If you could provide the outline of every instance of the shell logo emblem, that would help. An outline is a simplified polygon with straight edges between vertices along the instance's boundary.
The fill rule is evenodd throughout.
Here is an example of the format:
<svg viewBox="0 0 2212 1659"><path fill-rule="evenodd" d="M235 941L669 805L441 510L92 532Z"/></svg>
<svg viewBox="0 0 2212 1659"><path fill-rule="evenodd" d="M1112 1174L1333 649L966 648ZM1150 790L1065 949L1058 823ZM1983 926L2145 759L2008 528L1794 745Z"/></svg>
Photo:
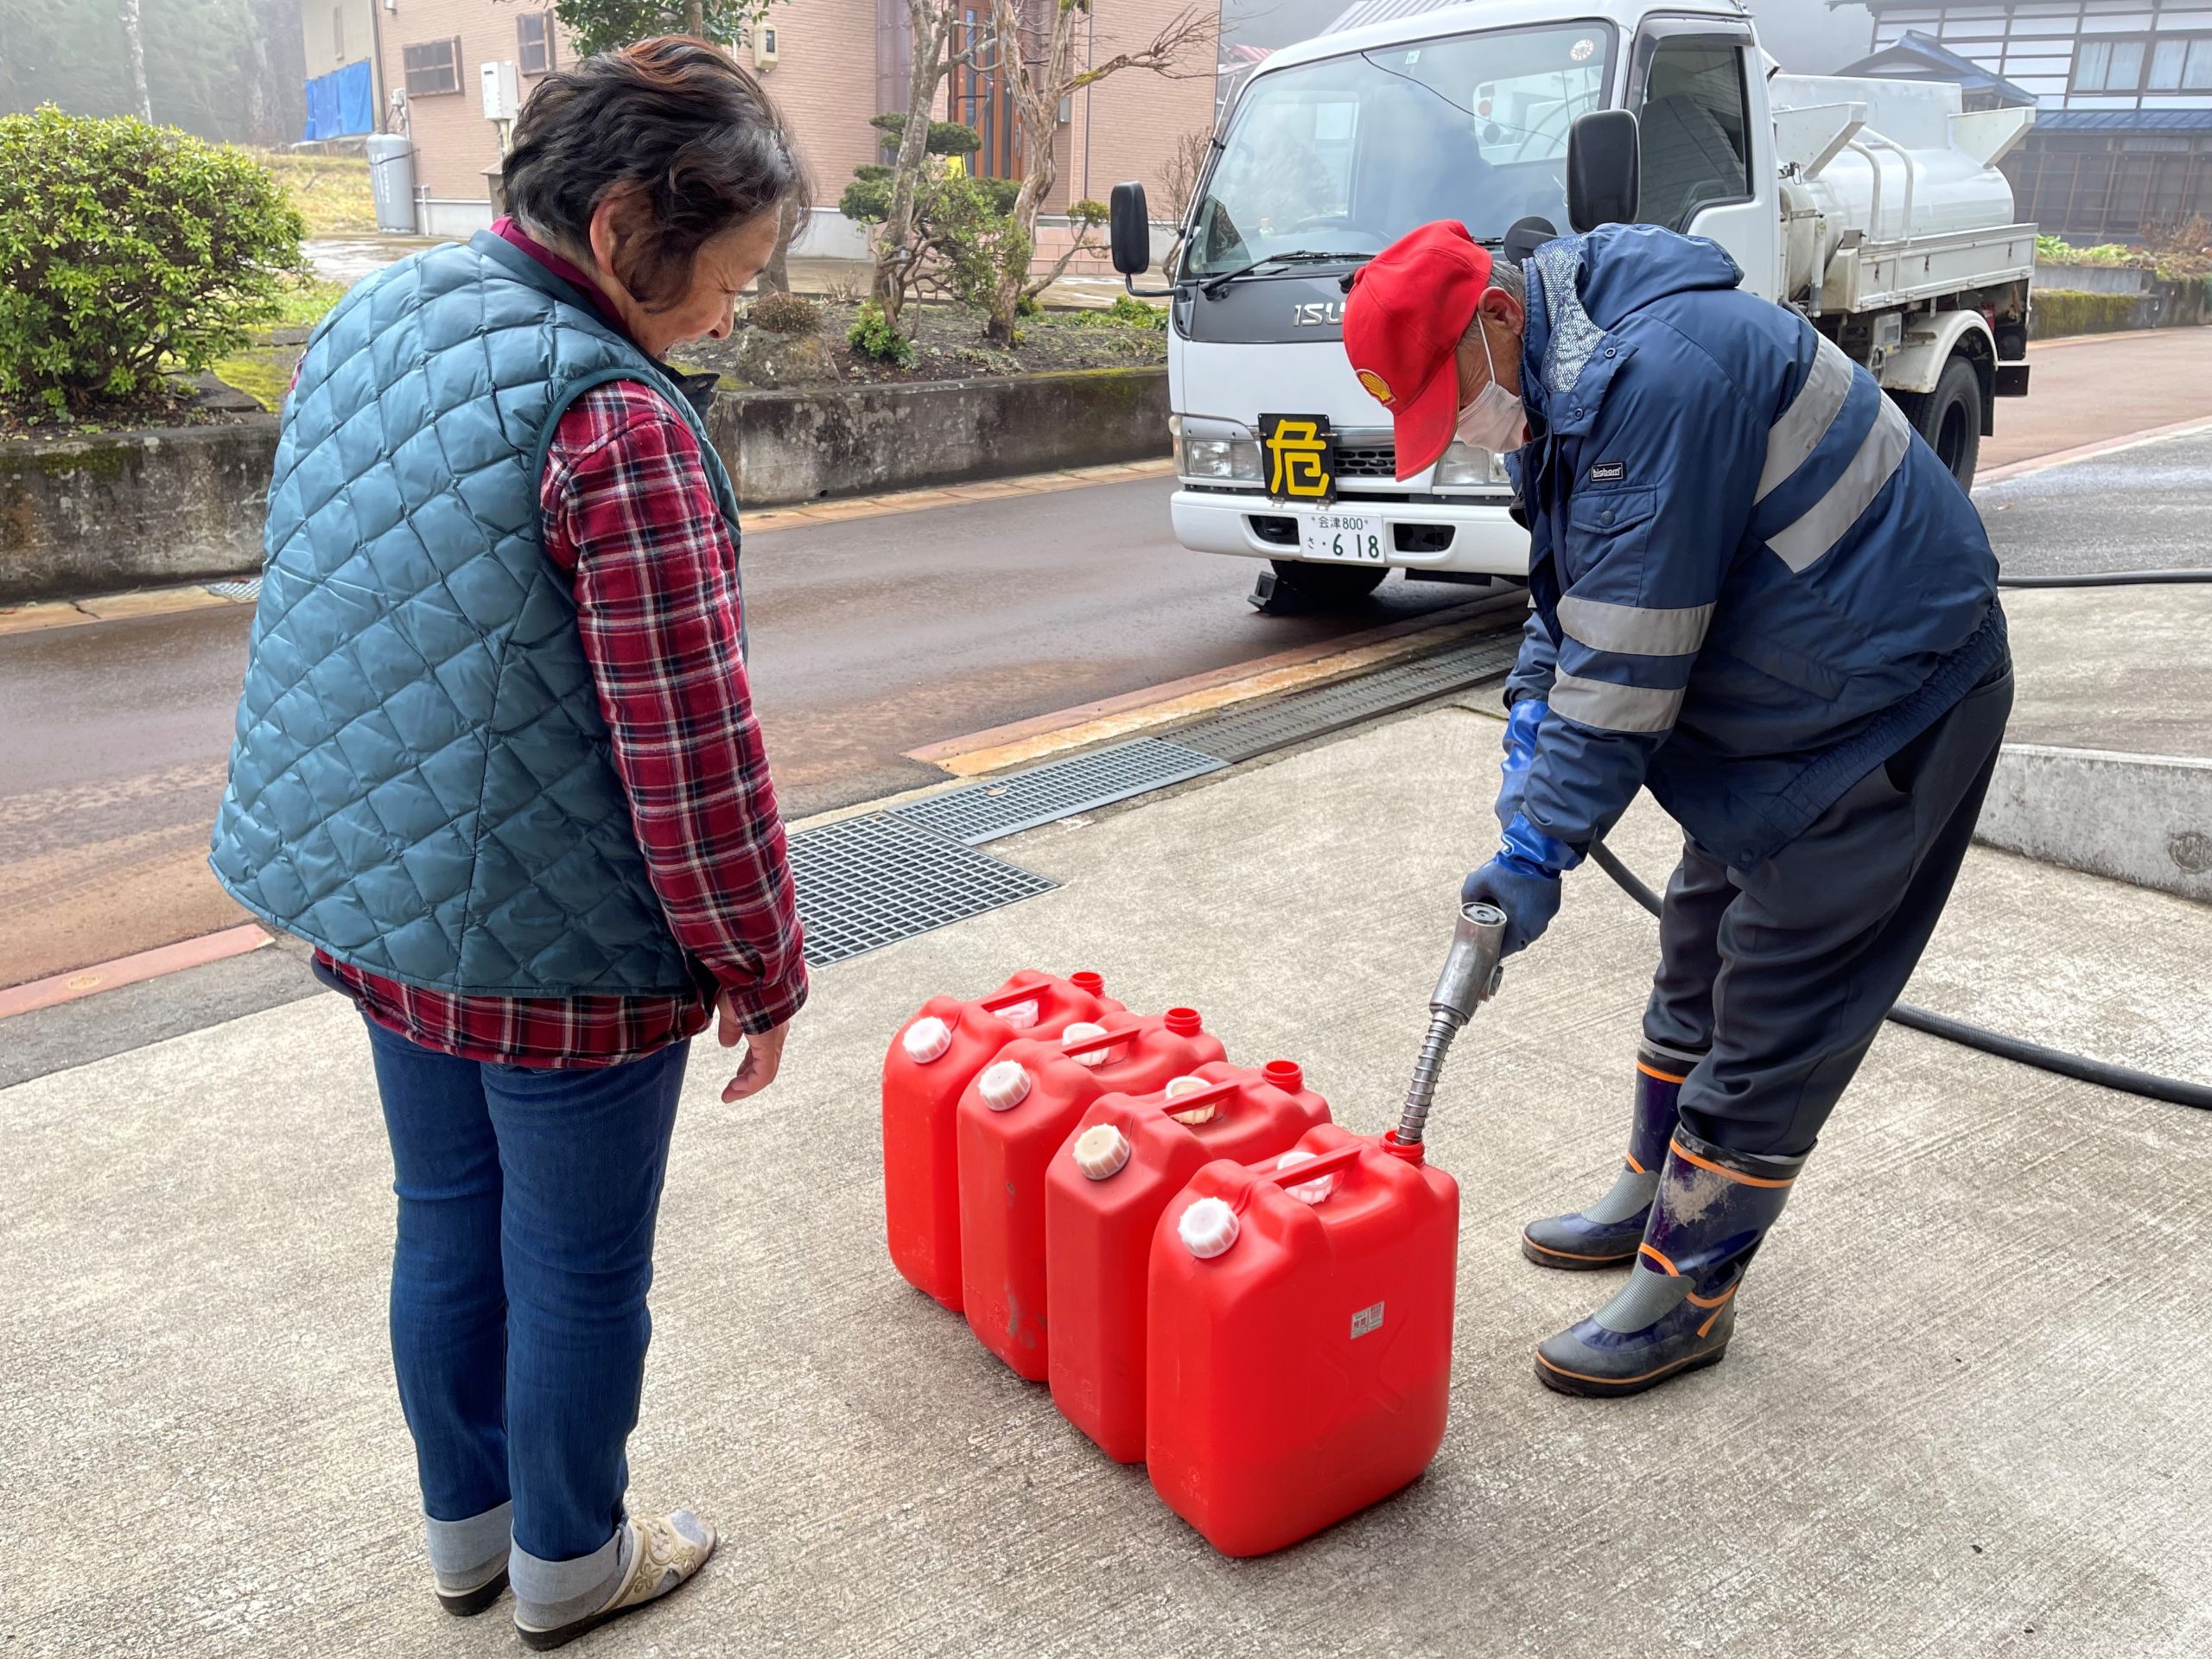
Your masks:
<svg viewBox="0 0 2212 1659"><path fill-rule="evenodd" d="M1363 386L1369 393L1387 407L1395 402L1394 395L1387 381L1373 371L1362 369L1357 372L1357 377Z"/></svg>

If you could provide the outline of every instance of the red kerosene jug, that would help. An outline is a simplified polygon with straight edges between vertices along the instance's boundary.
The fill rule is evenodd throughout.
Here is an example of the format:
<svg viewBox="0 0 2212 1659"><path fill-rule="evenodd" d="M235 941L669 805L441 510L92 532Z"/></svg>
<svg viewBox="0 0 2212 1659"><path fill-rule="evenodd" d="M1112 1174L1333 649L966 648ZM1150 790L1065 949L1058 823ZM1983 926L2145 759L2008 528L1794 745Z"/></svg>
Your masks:
<svg viewBox="0 0 2212 1659"><path fill-rule="evenodd" d="M1423 1472L1445 1434L1452 1331L1459 1201L1456 1182L1393 1135L1363 1138L1332 1124L1312 1129L1299 1144L1315 1157L1289 1167L1209 1163L1162 1211L1150 1253L1146 1458L1160 1497L1225 1554L1250 1557L1290 1546L1401 1489Z"/></svg>
<svg viewBox="0 0 2212 1659"><path fill-rule="evenodd" d="M1226 1055L1219 1040L1205 1032L1196 1010L1173 1007L1160 1016L1108 1021L1112 1030L1052 1042L1025 1039L1008 1044L962 1093L957 1109L962 1294L968 1321L984 1346L1028 1380L1044 1382L1048 1376L1045 1194L1047 1167L1088 1107L1103 1093L1147 1093Z"/></svg>
<svg viewBox="0 0 2212 1659"><path fill-rule="evenodd" d="M1134 1463L1145 1456L1146 1313L1148 1262L1160 1214L1202 1166L1219 1159L1249 1164L1290 1152L1309 1128L1330 1121L1327 1103L1306 1087L1300 1066L1278 1059L1258 1071L1216 1062L1145 1096L1107 1095L1092 1103L1048 1166L1045 1198L1048 1368L1052 1396L1062 1413L1117 1462Z"/></svg>
<svg viewBox="0 0 2212 1659"><path fill-rule="evenodd" d="M1122 1003L1103 995L1103 981L1096 973L1077 972L1065 979L1025 969L986 996L963 1001L946 995L931 998L893 1039L884 1064L881 1097L886 1217L890 1255L905 1279L957 1313L962 1307L958 1190L955 1129L957 1104L963 1091L1007 1044L1022 1037L1058 1038L1071 1023L1096 1023L1127 1015Z"/></svg>

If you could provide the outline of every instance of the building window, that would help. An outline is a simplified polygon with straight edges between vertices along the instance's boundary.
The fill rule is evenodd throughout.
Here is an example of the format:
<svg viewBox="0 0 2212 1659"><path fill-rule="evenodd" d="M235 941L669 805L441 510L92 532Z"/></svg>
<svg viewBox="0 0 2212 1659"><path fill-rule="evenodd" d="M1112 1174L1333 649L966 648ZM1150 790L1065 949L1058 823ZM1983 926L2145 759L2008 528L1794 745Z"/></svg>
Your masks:
<svg viewBox="0 0 2212 1659"><path fill-rule="evenodd" d="M2212 92L2212 35L2172 35L2139 38L2122 37L2082 40L2075 60L2071 89L2076 92L2150 93L2167 94Z"/></svg>
<svg viewBox="0 0 2212 1659"><path fill-rule="evenodd" d="M332 34L334 62L341 66L346 62L344 29L344 10L342 6L333 7L332 18Z"/></svg>
<svg viewBox="0 0 2212 1659"><path fill-rule="evenodd" d="M554 66L553 35L551 15L547 12L526 12L518 15L518 70L522 76L537 76L549 72Z"/></svg>
<svg viewBox="0 0 2212 1659"><path fill-rule="evenodd" d="M403 47L405 89L410 98L460 92L461 87L459 38L454 37Z"/></svg>

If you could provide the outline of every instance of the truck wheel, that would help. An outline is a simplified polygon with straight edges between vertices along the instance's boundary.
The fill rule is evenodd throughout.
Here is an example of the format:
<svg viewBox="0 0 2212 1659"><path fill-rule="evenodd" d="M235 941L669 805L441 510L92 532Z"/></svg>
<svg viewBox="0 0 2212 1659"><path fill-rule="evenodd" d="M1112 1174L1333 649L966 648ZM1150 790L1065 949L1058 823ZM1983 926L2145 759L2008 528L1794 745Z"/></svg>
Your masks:
<svg viewBox="0 0 2212 1659"><path fill-rule="evenodd" d="M1977 465L1985 413L1981 378L1974 365L1962 355L1950 358L1931 393L1898 397L1900 406L1963 490L1970 490Z"/></svg>
<svg viewBox="0 0 2212 1659"><path fill-rule="evenodd" d="M1292 560L1277 559L1269 561L1279 579L1295 588L1315 606L1326 609L1351 608L1366 599L1388 576L1390 568L1360 565L1336 565Z"/></svg>

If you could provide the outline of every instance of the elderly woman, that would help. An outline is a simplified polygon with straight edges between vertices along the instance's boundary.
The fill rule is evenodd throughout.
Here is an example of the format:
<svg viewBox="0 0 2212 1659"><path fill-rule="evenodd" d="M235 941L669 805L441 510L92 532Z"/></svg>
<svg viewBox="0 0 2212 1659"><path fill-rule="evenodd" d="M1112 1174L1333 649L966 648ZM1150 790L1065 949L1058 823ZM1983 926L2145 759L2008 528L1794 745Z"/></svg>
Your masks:
<svg viewBox="0 0 2212 1659"><path fill-rule="evenodd" d="M768 1086L807 988L785 845L745 676L735 499L689 392L661 358L678 340L729 331L734 300L766 261L802 180L779 117L752 77L701 41L661 38L547 77L520 116L503 175L512 215L468 243L423 251L357 285L310 340L286 406L269 503L264 584L212 863L228 890L270 925L314 945L318 972L364 1014L395 1163L398 1217L389 1314L401 1403L415 1442L437 1595L457 1615L483 1611L511 1580L524 1642L547 1649L668 1592L704 1565L716 1535L688 1510L641 1519L626 1513L625 1446L639 1408L656 1214L690 1039L718 1012L720 1042L747 1048L724 1102Z"/></svg>

